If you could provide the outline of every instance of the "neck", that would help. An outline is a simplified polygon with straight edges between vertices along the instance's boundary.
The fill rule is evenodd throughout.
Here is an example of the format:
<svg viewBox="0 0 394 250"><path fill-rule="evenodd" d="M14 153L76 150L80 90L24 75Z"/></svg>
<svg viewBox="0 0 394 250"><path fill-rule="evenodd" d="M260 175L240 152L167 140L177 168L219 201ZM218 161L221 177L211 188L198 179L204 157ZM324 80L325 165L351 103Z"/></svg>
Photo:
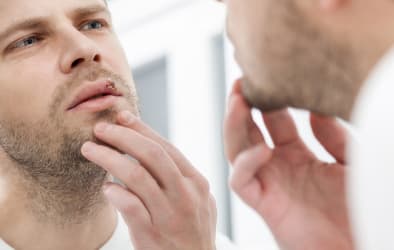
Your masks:
<svg viewBox="0 0 394 250"><path fill-rule="evenodd" d="M14 171L10 170L6 171L4 167L0 168L0 238L12 247L16 249L30 249L45 250L60 249L91 250L98 249L110 239L116 227L117 221L117 211L107 202L102 193L95 205L90 207L89 213L84 217L81 216L77 219L70 218L66 219L51 213L46 219L41 216L36 214L35 209L37 201L31 199L32 186L26 185L26 180L22 178ZM72 199L66 202L73 203ZM47 209L51 212L51 207Z"/></svg>

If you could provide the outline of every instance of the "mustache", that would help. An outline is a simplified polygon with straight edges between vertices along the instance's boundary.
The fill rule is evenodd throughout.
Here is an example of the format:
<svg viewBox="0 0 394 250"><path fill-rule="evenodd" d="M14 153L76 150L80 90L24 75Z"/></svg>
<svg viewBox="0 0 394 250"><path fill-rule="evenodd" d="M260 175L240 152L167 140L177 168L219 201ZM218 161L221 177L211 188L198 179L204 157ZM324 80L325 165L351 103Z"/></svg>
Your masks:
<svg viewBox="0 0 394 250"><path fill-rule="evenodd" d="M51 118L55 117L57 111L61 105L64 100L67 100L67 98L73 90L79 86L84 82L88 81L92 82L101 79L105 79L109 80L113 83L113 87L115 88L120 92L126 97L131 97L131 93L128 85L125 79L124 79L119 75L115 73L96 64L90 64L76 72L74 74L70 79L63 84L60 85L55 89L53 102L50 106L50 116Z"/></svg>
<svg viewBox="0 0 394 250"><path fill-rule="evenodd" d="M65 83L65 86L70 89L74 89L75 88L81 84L81 82L88 81L95 81L101 78L110 79L116 85L122 85L127 87L126 81L121 77L117 74L100 66L96 64L91 64L91 66L86 67L75 73L70 80Z"/></svg>

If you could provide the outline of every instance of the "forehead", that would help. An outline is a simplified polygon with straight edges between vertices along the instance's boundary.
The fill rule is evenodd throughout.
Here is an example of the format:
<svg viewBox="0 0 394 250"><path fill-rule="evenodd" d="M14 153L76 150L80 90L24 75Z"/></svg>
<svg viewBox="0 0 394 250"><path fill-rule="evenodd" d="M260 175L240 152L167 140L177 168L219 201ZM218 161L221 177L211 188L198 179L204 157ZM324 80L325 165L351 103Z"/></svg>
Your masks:
<svg viewBox="0 0 394 250"><path fill-rule="evenodd" d="M42 17L53 16L66 15L74 10L90 6L95 6L99 5L105 7L106 5L104 0L13 0L11 1L0 1L0 28L9 23L17 21L26 19L32 17Z"/></svg>

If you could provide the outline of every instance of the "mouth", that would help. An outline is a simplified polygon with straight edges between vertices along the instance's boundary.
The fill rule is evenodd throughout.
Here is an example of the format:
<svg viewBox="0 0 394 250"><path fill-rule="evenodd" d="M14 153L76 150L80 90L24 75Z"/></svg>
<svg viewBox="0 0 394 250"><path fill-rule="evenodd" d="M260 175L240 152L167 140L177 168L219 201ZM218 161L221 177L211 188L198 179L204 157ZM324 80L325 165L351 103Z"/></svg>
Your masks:
<svg viewBox="0 0 394 250"><path fill-rule="evenodd" d="M117 90L114 83L109 80L99 82L97 83L84 85L77 93L74 97L71 102L67 107L67 111L73 111L85 109L93 111L98 111L111 107L118 98L124 96L121 92Z"/></svg>

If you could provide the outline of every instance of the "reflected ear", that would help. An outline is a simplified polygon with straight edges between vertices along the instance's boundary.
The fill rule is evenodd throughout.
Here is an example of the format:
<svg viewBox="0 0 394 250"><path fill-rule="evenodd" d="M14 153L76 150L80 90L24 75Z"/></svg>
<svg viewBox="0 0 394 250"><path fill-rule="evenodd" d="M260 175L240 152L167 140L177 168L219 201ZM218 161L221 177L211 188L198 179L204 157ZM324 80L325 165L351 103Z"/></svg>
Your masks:
<svg viewBox="0 0 394 250"><path fill-rule="evenodd" d="M346 5L346 3L350 2L350 0L319 0L319 4L321 9L324 11L333 11L337 10L342 7Z"/></svg>

